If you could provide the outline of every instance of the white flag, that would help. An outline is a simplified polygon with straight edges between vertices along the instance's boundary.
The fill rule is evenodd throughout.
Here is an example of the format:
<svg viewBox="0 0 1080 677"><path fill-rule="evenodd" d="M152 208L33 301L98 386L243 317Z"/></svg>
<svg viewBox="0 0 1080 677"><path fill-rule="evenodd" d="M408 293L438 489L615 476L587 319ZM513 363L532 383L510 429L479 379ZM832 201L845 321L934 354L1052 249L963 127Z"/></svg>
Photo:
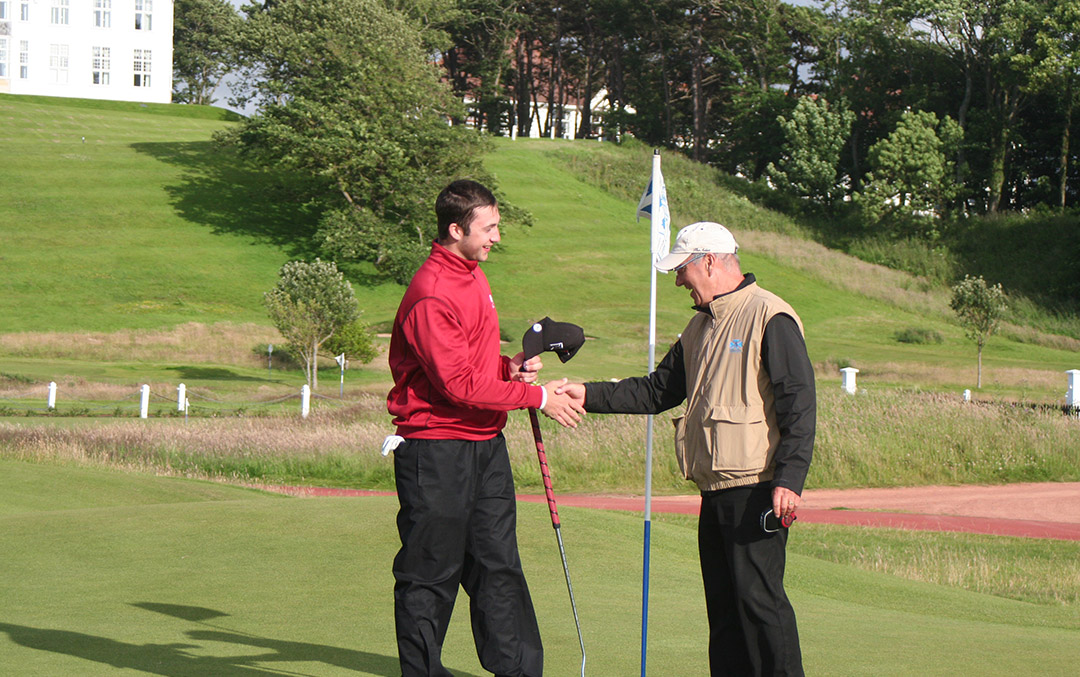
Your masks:
<svg viewBox="0 0 1080 677"><path fill-rule="evenodd" d="M343 353L335 357L335 359L341 368L343 369L345 364L345 353Z"/></svg>
<svg viewBox="0 0 1080 677"><path fill-rule="evenodd" d="M650 181L639 202L637 213L638 222L643 217L651 218L652 234L651 251L654 264L669 253L670 245L670 214L664 181L661 173L657 170L656 175L659 188L658 192L659 204L656 216L652 214L653 194L653 180Z"/></svg>

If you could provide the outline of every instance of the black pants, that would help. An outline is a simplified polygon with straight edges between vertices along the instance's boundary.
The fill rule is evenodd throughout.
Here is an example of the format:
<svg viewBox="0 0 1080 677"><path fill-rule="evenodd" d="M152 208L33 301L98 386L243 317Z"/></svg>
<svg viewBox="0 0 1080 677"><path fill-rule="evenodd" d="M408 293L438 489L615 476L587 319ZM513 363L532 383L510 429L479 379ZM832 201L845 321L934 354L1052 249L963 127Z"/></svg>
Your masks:
<svg viewBox="0 0 1080 677"><path fill-rule="evenodd" d="M393 563L396 630L402 675L447 676L452 674L441 665L441 651L459 585L469 594L473 635L481 665L497 675L539 677L543 668L543 654L537 621L520 562L516 538L516 510L513 479L504 437L499 435L492 439L478 442L455 440L408 440L395 450L396 485L400 506L397 523L402 546Z"/></svg>
<svg viewBox="0 0 1080 677"><path fill-rule="evenodd" d="M803 675L795 614L783 588L787 533L786 529L771 533L762 532L759 522L761 513L771 507L771 487L763 484L703 493L699 524L699 550L710 630L709 657L712 676Z"/></svg>

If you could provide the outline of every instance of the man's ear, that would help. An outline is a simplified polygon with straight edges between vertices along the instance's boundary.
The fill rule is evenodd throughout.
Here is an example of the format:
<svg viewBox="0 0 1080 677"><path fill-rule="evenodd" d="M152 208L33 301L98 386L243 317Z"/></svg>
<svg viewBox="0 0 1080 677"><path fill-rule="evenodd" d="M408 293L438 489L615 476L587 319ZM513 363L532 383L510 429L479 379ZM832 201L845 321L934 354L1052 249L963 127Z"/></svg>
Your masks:
<svg viewBox="0 0 1080 677"><path fill-rule="evenodd" d="M464 236L464 229L457 223L455 222L448 225L448 239L453 242L456 242L462 240Z"/></svg>

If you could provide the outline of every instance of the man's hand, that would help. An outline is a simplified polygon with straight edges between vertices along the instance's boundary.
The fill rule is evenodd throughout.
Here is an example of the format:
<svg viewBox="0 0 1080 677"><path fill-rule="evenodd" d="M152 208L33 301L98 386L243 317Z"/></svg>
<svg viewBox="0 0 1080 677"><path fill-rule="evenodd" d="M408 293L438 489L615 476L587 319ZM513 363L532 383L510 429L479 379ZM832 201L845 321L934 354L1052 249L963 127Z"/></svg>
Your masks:
<svg viewBox="0 0 1080 677"><path fill-rule="evenodd" d="M565 427L576 428L585 412L582 404L568 393L561 394L557 391L568 383L566 378L556 381L551 381L543 386L547 392L547 402L542 412Z"/></svg>
<svg viewBox="0 0 1080 677"><path fill-rule="evenodd" d="M526 383L532 383L537 380L539 370L543 367L541 357L538 355L525 361L523 351L511 358L509 366L510 381L518 381Z"/></svg>
<svg viewBox="0 0 1080 677"><path fill-rule="evenodd" d="M586 390L584 384L578 383L566 383L566 384L556 389L556 394L566 394L571 397L584 409Z"/></svg>
<svg viewBox="0 0 1080 677"><path fill-rule="evenodd" d="M774 487L772 494L773 512L779 519L794 514L801 500L800 495L784 487Z"/></svg>

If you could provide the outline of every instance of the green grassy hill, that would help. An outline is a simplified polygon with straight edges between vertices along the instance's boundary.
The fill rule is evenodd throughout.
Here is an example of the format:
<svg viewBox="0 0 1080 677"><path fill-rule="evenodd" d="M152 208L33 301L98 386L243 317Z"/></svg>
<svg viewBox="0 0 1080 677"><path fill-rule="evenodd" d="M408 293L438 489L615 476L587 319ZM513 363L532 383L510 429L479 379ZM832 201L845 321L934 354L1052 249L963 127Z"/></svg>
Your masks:
<svg viewBox="0 0 1080 677"><path fill-rule="evenodd" d="M314 217L292 199L289 177L253 171L213 146L211 134L229 124L215 110L180 106L143 107L0 95L0 142L6 150L0 180L10 198L0 203L0 373L43 382L60 375L97 381L170 380L184 369L213 384L216 367L233 387L258 387L265 374L252 350L274 339L260 301L284 261L313 254L304 246ZM547 315L582 325L593 340L569 365L550 365L549 374L595 379L642 373L646 367L649 287L648 225L634 221L634 198L648 178L648 158L640 150L589 143L499 140L485 162L510 200L534 213L536 225L532 229L510 228L485 269L493 284L505 333L516 338L534 320ZM951 321L943 291L928 290L915 278L858 262L796 236L798 228L718 186L705 184L679 169L685 160L671 156L669 182L675 227L700 219L725 221L741 241L743 268L792 303L805 322L811 357L824 383L837 382L839 366L858 366L860 386L900 385L957 391L974 386L975 347ZM1067 369L1080 368L1077 342L1014 332L1013 338L993 337L984 354L984 390L991 395L1053 403L1061 400ZM658 360L690 316L688 293L674 287L672 276L658 275ZM644 158L639 174L611 192L583 180L582 155L600 164L635 156ZM368 322L386 328L403 290L395 284L356 288ZM202 356L170 334L191 323L248 327L215 340L222 345ZM937 332L942 343L899 343L896 335L907 330ZM710 197L706 214L680 213L683 194ZM361 381L383 383L387 375L375 363ZM270 383L299 376L278 374L264 377ZM112 353L90 343L113 345Z"/></svg>

